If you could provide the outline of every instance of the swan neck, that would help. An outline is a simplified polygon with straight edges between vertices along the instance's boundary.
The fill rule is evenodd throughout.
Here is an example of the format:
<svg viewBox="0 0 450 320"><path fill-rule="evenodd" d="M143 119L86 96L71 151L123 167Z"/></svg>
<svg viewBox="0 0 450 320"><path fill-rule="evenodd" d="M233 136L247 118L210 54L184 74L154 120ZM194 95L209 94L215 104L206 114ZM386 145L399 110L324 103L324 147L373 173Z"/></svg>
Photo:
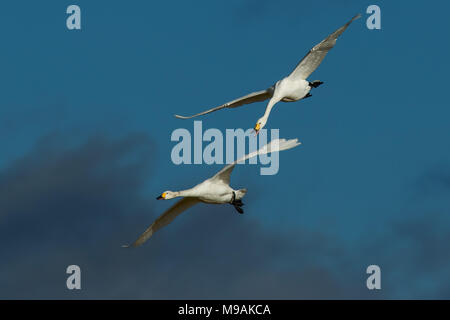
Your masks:
<svg viewBox="0 0 450 320"><path fill-rule="evenodd" d="M176 196L179 197L186 197L195 196L194 191L193 193L192 189L186 189L188 190L183 190L176 192Z"/></svg>
<svg viewBox="0 0 450 320"><path fill-rule="evenodd" d="M272 97L269 102L267 106L263 117L266 121L269 116L271 111L275 104L281 100L282 99L280 99L273 97Z"/></svg>

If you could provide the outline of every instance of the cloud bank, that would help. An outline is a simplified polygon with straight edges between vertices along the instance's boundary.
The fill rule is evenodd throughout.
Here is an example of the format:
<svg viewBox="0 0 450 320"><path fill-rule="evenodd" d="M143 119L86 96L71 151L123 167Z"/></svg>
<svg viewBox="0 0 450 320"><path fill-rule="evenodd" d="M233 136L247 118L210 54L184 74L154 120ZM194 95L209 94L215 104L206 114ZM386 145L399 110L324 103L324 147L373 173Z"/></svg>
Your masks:
<svg viewBox="0 0 450 320"><path fill-rule="evenodd" d="M198 205L180 216L170 225L160 231L141 248L124 249L119 246L133 240L170 204L156 201L144 191L145 182L151 179L155 156L151 139L145 135L135 134L121 139L98 135L76 145L68 145L63 137L56 135L48 136L40 140L32 151L12 163L0 173L0 298L59 299L239 299L368 298L450 297L449 286L440 280L446 276L450 261L447 254L450 237L448 230L437 230L439 215L433 219L393 223L388 237L350 248L334 236L320 230L295 229L277 230L264 225L247 202L245 215L238 215L231 206ZM378 260L384 272L381 292L368 291L365 285L365 267ZM66 267L72 264L80 265L82 274L82 291L70 291L65 288ZM411 281L410 274L416 274L416 281Z"/></svg>

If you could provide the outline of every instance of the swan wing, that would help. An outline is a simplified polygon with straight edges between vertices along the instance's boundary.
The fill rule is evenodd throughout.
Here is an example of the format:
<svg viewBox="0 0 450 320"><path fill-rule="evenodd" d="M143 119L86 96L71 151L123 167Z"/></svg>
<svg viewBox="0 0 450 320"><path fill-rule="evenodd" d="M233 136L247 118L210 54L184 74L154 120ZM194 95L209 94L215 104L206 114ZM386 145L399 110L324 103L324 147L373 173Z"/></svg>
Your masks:
<svg viewBox="0 0 450 320"><path fill-rule="evenodd" d="M230 177L233 170L236 164L242 162L259 155L273 152L277 152L290 149L295 147L301 144L297 139L288 139L290 140L282 139L275 139L270 142L262 147L258 150L250 153L237 160L230 164L226 166L210 179L213 180L219 180L228 185L230 184Z"/></svg>
<svg viewBox="0 0 450 320"><path fill-rule="evenodd" d="M137 247L141 245L145 242L157 231L170 223L179 215L183 212L199 202L198 198L187 197L182 199L177 202L165 212L155 220L135 242L130 245L125 245L122 247Z"/></svg>
<svg viewBox="0 0 450 320"><path fill-rule="evenodd" d="M236 164L235 162L226 166L215 175L211 178L211 180L216 181L220 181L225 184L228 185L230 184L230 177L233 170Z"/></svg>
<svg viewBox="0 0 450 320"><path fill-rule="evenodd" d="M233 108L238 107L243 105L266 100L270 98L273 94L273 87L272 87L265 90L254 92L234 100L226 103L222 105L199 113L191 116L187 116L175 115L176 118L184 119L188 119L192 118L213 112L221 109L228 108Z"/></svg>
<svg viewBox="0 0 450 320"><path fill-rule="evenodd" d="M334 46L338 38L347 28L353 21L361 17L359 13L349 21L311 49L308 53L299 63L294 70L289 76L291 78L299 78L305 80L309 77L311 73L315 71L322 61L326 55Z"/></svg>

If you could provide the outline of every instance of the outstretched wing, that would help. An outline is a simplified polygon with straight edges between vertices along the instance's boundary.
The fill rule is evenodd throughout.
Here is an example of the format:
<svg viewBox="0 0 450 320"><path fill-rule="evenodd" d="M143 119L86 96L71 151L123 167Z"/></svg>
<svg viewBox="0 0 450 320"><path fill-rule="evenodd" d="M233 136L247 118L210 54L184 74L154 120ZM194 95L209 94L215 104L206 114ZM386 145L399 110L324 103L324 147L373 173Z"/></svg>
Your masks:
<svg viewBox="0 0 450 320"><path fill-rule="evenodd" d="M342 34L353 21L361 17L359 13L343 26L338 29L318 44L311 49L308 53L299 63L289 77L294 78L298 78L306 80L309 76L320 64L326 55L334 46L338 37Z"/></svg>
<svg viewBox="0 0 450 320"><path fill-rule="evenodd" d="M125 245L122 247L137 247L141 245L145 242L158 230L172 222L176 217L186 210L194 205L199 202L196 198L191 198L188 197L181 199L154 221L136 241L130 245Z"/></svg>
<svg viewBox="0 0 450 320"><path fill-rule="evenodd" d="M265 90L254 92L219 106L205 111L191 116L185 116L175 115L175 117L182 119L188 119L192 118L213 112L221 109L228 108L233 108L238 107L243 105L266 100L273 96L273 86Z"/></svg>
<svg viewBox="0 0 450 320"><path fill-rule="evenodd" d="M230 181L230 176L234 168L237 163L245 161L258 155L265 154L273 152L277 152L293 148L301 144L297 139L288 139L290 140L282 139L276 139L262 147L258 150L248 154L241 158L226 166L210 179L213 180L220 180L228 185L229 185Z"/></svg>
<svg viewBox="0 0 450 320"><path fill-rule="evenodd" d="M230 184L230 176L236 164L236 162L233 163L226 166L215 175L210 179L212 180L219 180L228 185Z"/></svg>

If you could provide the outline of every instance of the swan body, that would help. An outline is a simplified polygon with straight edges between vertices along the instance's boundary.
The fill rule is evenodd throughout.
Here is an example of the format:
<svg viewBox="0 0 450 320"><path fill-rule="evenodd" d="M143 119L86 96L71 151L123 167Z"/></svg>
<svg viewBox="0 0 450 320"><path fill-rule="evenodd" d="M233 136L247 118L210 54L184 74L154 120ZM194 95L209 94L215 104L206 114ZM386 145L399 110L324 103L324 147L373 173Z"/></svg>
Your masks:
<svg viewBox="0 0 450 320"><path fill-rule="evenodd" d="M223 183L222 181L208 179L203 182L197 185L190 189L185 190L176 192L170 191L165 191L166 195L160 198L167 200L179 197L189 197L196 198L200 202L212 204L219 204L230 203L232 200L233 192L238 192L238 190L235 190L228 185ZM236 199L242 199L243 195L240 198L236 197Z"/></svg>
<svg viewBox="0 0 450 320"><path fill-rule="evenodd" d="M258 155L290 149L300 145L297 139L292 139L288 140L282 139L276 139L258 150L246 155L240 159L226 166L212 177L204 181L189 189L178 191L166 191L156 198L159 200L168 200L181 197L182 199L177 202L152 223L147 229L131 246L136 247L141 245L151 237L156 231L170 223L180 214L194 205L202 202L210 204L231 204L239 213L243 213L242 205L243 207L242 199L248 190L242 189L235 190L230 185L230 176L236 164ZM130 247L126 245L122 247Z"/></svg>
<svg viewBox="0 0 450 320"><path fill-rule="evenodd" d="M285 102L294 102L302 99L307 97L312 87L309 82L303 79L297 78L286 77L274 84L274 91L272 96L269 101L264 114L257 122L254 129L256 133L266 125L269 116L272 110L276 103L280 101Z"/></svg>
<svg viewBox="0 0 450 320"><path fill-rule="evenodd" d="M188 119L203 115L226 108L234 108L248 104L262 101L269 100L264 115L258 119L254 128L257 133L265 126L274 105L279 102L293 102L310 97L310 90L319 86L324 83L318 80L310 82L306 80L316 69L320 64L326 55L334 46L338 38L354 20L361 18L359 13L349 21L311 49L291 73L290 75L277 82L272 86L265 90L254 92L219 106L199 113L191 116L187 116L175 115L175 117L182 119Z"/></svg>

